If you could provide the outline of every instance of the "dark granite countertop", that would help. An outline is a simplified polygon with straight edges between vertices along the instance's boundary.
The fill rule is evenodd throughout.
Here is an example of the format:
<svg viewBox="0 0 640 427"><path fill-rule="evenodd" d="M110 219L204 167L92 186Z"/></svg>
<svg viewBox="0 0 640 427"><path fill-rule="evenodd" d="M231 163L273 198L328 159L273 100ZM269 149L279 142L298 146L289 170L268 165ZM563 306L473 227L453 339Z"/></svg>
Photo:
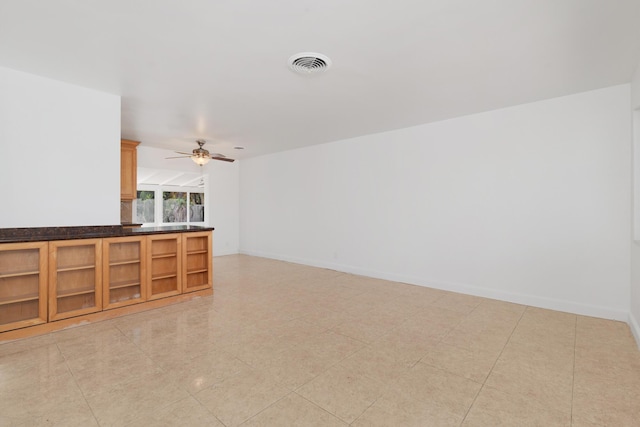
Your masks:
<svg viewBox="0 0 640 427"><path fill-rule="evenodd" d="M43 227L21 228L0 228L0 243L9 243L62 240L98 238L119 237L168 233L196 232L199 231L213 231L214 227L208 227L188 225L165 226L155 227L127 227L120 225L110 225L106 226L83 226L61 227Z"/></svg>

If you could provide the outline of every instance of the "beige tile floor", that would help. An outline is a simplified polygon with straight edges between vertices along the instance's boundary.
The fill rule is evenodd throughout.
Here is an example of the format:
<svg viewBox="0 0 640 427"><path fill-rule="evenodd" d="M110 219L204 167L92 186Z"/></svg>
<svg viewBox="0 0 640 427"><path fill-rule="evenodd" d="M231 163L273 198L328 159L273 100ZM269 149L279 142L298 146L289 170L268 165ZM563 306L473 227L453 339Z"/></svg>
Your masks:
<svg viewBox="0 0 640 427"><path fill-rule="evenodd" d="M640 354L626 324L563 313L248 256L215 257L215 296L117 319L0 345L0 426L66 426L496 426L640 426Z"/></svg>

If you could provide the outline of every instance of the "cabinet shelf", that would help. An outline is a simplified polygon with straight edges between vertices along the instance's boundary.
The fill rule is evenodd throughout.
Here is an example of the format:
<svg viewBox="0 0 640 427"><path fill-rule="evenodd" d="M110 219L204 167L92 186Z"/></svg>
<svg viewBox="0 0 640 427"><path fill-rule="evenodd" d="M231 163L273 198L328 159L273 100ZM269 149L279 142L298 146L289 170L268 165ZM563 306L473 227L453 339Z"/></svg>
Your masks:
<svg viewBox="0 0 640 427"><path fill-rule="evenodd" d="M131 236L127 237L116 237L103 240L103 310L108 310L139 303L147 300L145 287L147 258L146 243L146 238L142 236ZM168 250L159 250L158 252L168 252Z"/></svg>
<svg viewBox="0 0 640 427"><path fill-rule="evenodd" d="M152 255L152 259L158 259L163 258L176 257L177 255L178 254L174 252L172 253L154 254Z"/></svg>
<svg viewBox="0 0 640 427"><path fill-rule="evenodd" d="M49 242L49 300L48 321L56 321L99 311L102 309L102 239L98 238L90 239L74 239Z"/></svg>
<svg viewBox="0 0 640 427"><path fill-rule="evenodd" d="M193 292L211 287L212 279L211 235L208 233L192 233L188 234L184 233L182 245L186 249L182 254L183 271L182 276L182 292Z"/></svg>
<svg viewBox="0 0 640 427"><path fill-rule="evenodd" d="M150 279L154 280L159 280L164 279L177 277L177 274L168 274L166 275L161 275L155 276Z"/></svg>
<svg viewBox="0 0 640 427"><path fill-rule="evenodd" d="M153 236L149 236L147 242L148 255L147 262L147 296L148 300L152 300L180 294L182 291L182 261L184 254L184 249L182 246L182 234L176 233Z"/></svg>
<svg viewBox="0 0 640 427"><path fill-rule="evenodd" d="M49 273L47 260L48 242L26 242L24 243L8 243L0 244L0 335L4 332L12 330L45 323L47 319L47 278Z"/></svg>
<svg viewBox="0 0 640 427"><path fill-rule="evenodd" d="M109 289L111 290L125 288L129 287L140 286L141 284L139 280L128 280L130 281L113 282L109 285Z"/></svg>
<svg viewBox="0 0 640 427"><path fill-rule="evenodd" d="M73 266L58 268L55 270L58 272L62 272L75 271L86 270L95 269L95 264L87 264L85 265L81 265Z"/></svg>
<svg viewBox="0 0 640 427"><path fill-rule="evenodd" d="M199 254L208 253L208 251L207 249L203 249L201 250L191 250L187 252L187 255L195 255Z"/></svg>
<svg viewBox="0 0 640 427"><path fill-rule="evenodd" d="M0 298L0 306L18 303L26 302L31 301L36 301L40 299L39 295L22 295L24 296L20 296L13 298Z"/></svg>
<svg viewBox="0 0 640 427"><path fill-rule="evenodd" d="M141 262L140 259L136 259L134 260L130 260L111 262L110 261L109 266L117 266L124 265L137 264Z"/></svg>
<svg viewBox="0 0 640 427"><path fill-rule="evenodd" d="M30 271L18 272L12 273L0 274L0 279L5 278L21 277L33 275L38 275L39 271L37 270L35 271Z"/></svg>
<svg viewBox="0 0 640 427"><path fill-rule="evenodd" d="M85 295L95 293L96 291L94 286L92 286L88 288L77 289L60 292L55 296L59 299L61 298L65 298L80 295Z"/></svg>
<svg viewBox="0 0 640 427"><path fill-rule="evenodd" d="M199 273L208 272L208 268L204 268L202 269L196 269L188 271L187 270L187 274L195 274Z"/></svg>

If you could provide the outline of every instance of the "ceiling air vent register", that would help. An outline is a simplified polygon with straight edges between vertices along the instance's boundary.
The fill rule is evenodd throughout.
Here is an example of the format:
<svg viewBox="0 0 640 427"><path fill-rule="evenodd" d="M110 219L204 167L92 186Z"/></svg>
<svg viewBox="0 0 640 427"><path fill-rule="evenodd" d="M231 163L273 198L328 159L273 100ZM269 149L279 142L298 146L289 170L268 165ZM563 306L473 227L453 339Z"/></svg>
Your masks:
<svg viewBox="0 0 640 427"><path fill-rule="evenodd" d="M290 57L288 63L291 70L300 74L315 74L325 72L331 65L331 60L326 55L310 52L302 52L294 55Z"/></svg>

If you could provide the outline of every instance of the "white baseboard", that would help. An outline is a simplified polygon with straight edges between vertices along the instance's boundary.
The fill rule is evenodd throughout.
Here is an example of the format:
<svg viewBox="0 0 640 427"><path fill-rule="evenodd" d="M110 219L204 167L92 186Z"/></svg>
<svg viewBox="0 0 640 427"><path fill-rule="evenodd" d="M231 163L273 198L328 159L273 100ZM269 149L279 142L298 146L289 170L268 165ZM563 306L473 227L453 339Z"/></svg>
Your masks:
<svg viewBox="0 0 640 427"><path fill-rule="evenodd" d="M241 249L239 253L254 256L274 259L316 267L325 268L347 273L382 279L427 287L499 300L536 307L594 317L616 320L630 323L630 316L628 311L599 306L590 305L568 301L486 288L466 284L438 281L433 281L428 279L366 269L336 263L300 258L277 254L246 250ZM636 339L640 344L639 335L640 330L636 321L636 329L634 333Z"/></svg>
<svg viewBox="0 0 640 427"><path fill-rule="evenodd" d="M213 256L215 257L219 256L223 256L239 254L240 252L237 250L218 250L220 251L214 250Z"/></svg>
<svg viewBox="0 0 640 427"><path fill-rule="evenodd" d="M630 313L629 316L628 322L629 326L639 348L640 350L640 324L636 318L634 317L633 313Z"/></svg>

